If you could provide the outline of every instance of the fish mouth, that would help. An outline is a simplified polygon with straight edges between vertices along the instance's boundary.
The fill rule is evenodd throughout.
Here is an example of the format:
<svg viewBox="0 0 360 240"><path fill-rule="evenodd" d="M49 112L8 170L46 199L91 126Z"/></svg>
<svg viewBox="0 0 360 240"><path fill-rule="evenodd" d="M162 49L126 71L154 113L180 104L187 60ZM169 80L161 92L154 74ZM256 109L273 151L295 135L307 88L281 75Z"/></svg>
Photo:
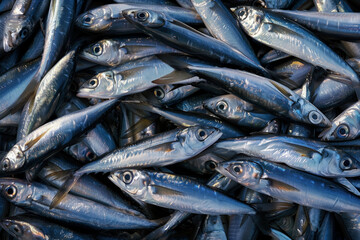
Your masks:
<svg viewBox="0 0 360 240"><path fill-rule="evenodd" d="M13 45L11 36L11 32L7 32L9 33L6 33L3 39L3 47L5 52L9 52L13 49L14 45Z"/></svg>
<svg viewBox="0 0 360 240"><path fill-rule="evenodd" d="M355 166L358 168L356 169L345 170L344 172L347 178L348 177L359 177L360 175L360 166ZM359 165L358 163L357 165Z"/></svg>
<svg viewBox="0 0 360 240"><path fill-rule="evenodd" d="M333 132L335 131L336 127L332 126L331 127L324 130L320 133L318 137L321 138L322 141L334 141L335 139L334 135L333 137Z"/></svg>

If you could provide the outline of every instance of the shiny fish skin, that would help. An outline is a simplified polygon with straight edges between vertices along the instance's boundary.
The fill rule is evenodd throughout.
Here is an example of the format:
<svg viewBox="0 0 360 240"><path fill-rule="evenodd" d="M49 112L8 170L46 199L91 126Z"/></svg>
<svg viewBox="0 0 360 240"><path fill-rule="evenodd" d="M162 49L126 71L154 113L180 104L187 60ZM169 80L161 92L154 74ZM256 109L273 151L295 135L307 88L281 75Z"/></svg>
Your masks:
<svg viewBox="0 0 360 240"><path fill-rule="evenodd" d="M140 9L160 10L165 14L180 21L190 24L194 24L196 25L201 24L201 18L193 11L178 7L170 6L159 5L128 3L121 3L119 4L112 4L104 5L100 7L86 12L82 14L77 18L75 23L77 27L87 31L94 32L103 32L121 34L125 34L136 33L140 32L130 23L124 18L122 11L127 9L142 8Z"/></svg>
<svg viewBox="0 0 360 240"><path fill-rule="evenodd" d="M5 173L23 171L46 158L55 151L64 147L75 137L79 136L94 125L98 119L116 104L118 100L110 100L76 112L57 119L53 121L46 123L18 142L0 162L1 167L0 172Z"/></svg>
<svg viewBox="0 0 360 240"><path fill-rule="evenodd" d="M235 12L239 21L246 33L258 41L264 44L304 60L317 66L337 72L348 77L355 82L359 82L359 77L350 66L331 49L318 39L313 34L297 24L280 17L273 13L266 12L255 8L247 7L240 7ZM255 21L259 18L258 22Z"/></svg>
<svg viewBox="0 0 360 240"><path fill-rule="evenodd" d="M111 207L79 197L72 195L68 195L60 205L58 208L48 209L52 198L56 194L57 189L35 182L29 183L23 180L10 178L1 178L0 183L3 187L1 194L9 201L18 206L28 210L33 213L39 214L43 216L63 222L67 222L71 224L86 226L96 229L139 229L156 227L158 223L136 216L124 211L116 210L116 208Z"/></svg>
<svg viewBox="0 0 360 240"><path fill-rule="evenodd" d="M320 176L333 177L351 177L360 176L360 163L345 152L333 147L329 144L303 138L284 136L279 136L265 135L263 136L252 136L235 139L223 140L215 144L214 147L216 149L236 152L237 154L241 153L246 155L263 159L269 161L279 163L283 163L296 169Z"/></svg>
<svg viewBox="0 0 360 240"><path fill-rule="evenodd" d="M219 172L232 179L249 188L267 195L297 203L302 205L326 210L332 212L360 212L360 198L352 194L338 185L319 177L278 164L256 159L240 159L236 161L226 162L219 164Z"/></svg>
<svg viewBox="0 0 360 240"><path fill-rule="evenodd" d="M121 189L131 195L148 203L177 210L182 211L200 214L217 215L250 214L254 214L255 212L252 208L247 205L226 196L194 181L178 176L170 174L140 170L131 170L129 169L115 172L109 176L109 179ZM131 177L127 181L125 175ZM206 195L205 202L202 201Z"/></svg>
<svg viewBox="0 0 360 240"><path fill-rule="evenodd" d="M203 21L206 27L210 32L212 36L228 44L241 52L246 56L256 63L260 64L251 46L241 28L238 26L234 17L230 12L223 4L220 0L191 0L192 3L195 9L199 14Z"/></svg>
<svg viewBox="0 0 360 240"><path fill-rule="evenodd" d="M80 57L88 61L103 65L108 66L114 67L127 62L136 60L141 58L159 54L175 53L179 53L179 51L150 38L121 38L117 39L104 39L90 45L82 50L79 54Z"/></svg>
<svg viewBox="0 0 360 240"><path fill-rule="evenodd" d="M200 76L220 86L227 91L230 92L246 101L259 106L271 113L278 116L290 119L296 122L302 122L307 124L311 124L324 127L326 126L330 126L330 122L323 113L322 113L308 101L302 98L286 87L281 84L269 79L247 72L233 69L216 67L206 64L208 63L199 62L195 59L166 56L167 57L162 59L175 68L181 69Z"/></svg>
<svg viewBox="0 0 360 240"><path fill-rule="evenodd" d="M142 10L130 9L123 11L123 14L126 19L139 29L149 35L163 42L168 45L186 53L194 54L196 56L206 59L213 59L213 60L221 63L234 65L243 68L248 68L268 76L267 70L263 68L260 64L255 62L241 52L221 41L208 36L194 29L180 21L174 19L167 16L162 13L150 10ZM144 18L140 17L144 14Z"/></svg>

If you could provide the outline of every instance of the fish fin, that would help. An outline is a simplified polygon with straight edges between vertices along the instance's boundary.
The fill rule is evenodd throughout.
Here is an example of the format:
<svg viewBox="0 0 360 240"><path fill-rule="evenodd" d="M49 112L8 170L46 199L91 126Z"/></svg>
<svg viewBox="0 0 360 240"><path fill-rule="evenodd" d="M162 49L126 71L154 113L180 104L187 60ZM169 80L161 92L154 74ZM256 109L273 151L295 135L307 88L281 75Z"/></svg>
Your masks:
<svg viewBox="0 0 360 240"><path fill-rule="evenodd" d="M272 202L270 203L257 203L251 204L251 206L260 212L277 212L289 209L295 206L293 205L295 204L284 202Z"/></svg>
<svg viewBox="0 0 360 240"><path fill-rule="evenodd" d="M276 82L271 80L270 83L280 92L292 101L290 98L292 96L290 92L289 92L281 86L280 87L279 83Z"/></svg>
<svg viewBox="0 0 360 240"><path fill-rule="evenodd" d="M268 24L272 27L269 30L269 32L273 32L280 33L284 35L294 35L302 39L305 37L297 32L290 29L277 24L275 24L272 22L266 22L266 24Z"/></svg>
<svg viewBox="0 0 360 240"><path fill-rule="evenodd" d="M179 70L185 70L189 69L190 66L191 68L191 65L190 65L180 57L175 56L177 55L164 54L162 55L157 55L158 58L162 61L166 63L172 67Z"/></svg>
<svg viewBox="0 0 360 240"><path fill-rule="evenodd" d="M174 148L172 144L174 142L166 142L168 143L163 143L158 145L147 148L146 150L150 150L162 152L170 152L174 150Z"/></svg>
<svg viewBox="0 0 360 240"><path fill-rule="evenodd" d="M292 149L298 153L302 156L306 156L311 157L312 155L312 153L317 153L321 155L323 155L320 152L314 149L303 146L290 143L286 142L283 143L288 147Z"/></svg>
<svg viewBox="0 0 360 240"><path fill-rule="evenodd" d="M139 101L135 100L124 100L120 102L126 106L126 107L130 108L134 108L138 110L143 110L148 112L157 113L160 109L146 102Z"/></svg>
<svg viewBox="0 0 360 240"><path fill-rule="evenodd" d="M128 128L125 133L121 135L121 138L124 139L130 138L131 136L135 135L143 130L148 127L155 122L156 118L142 118L133 125Z"/></svg>
<svg viewBox="0 0 360 240"><path fill-rule="evenodd" d="M269 179L270 186L277 189L284 191L295 191L299 192L300 190L286 183L272 179Z"/></svg>
<svg viewBox="0 0 360 240"><path fill-rule="evenodd" d="M25 143L25 151L26 151L38 142L50 129L49 127L48 129L35 138L30 140Z"/></svg>
<svg viewBox="0 0 360 240"><path fill-rule="evenodd" d="M298 86L298 84L289 78L292 76L292 73L289 72L277 73L273 71L268 70L273 78L278 82L287 87L291 89L296 89Z"/></svg>
<svg viewBox="0 0 360 240"><path fill-rule="evenodd" d="M59 180L63 181L69 178L74 172L74 171L70 169L71 170L66 170L54 171L45 176L45 177L50 179L51 180Z"/></svg>
<svg viewBox="0 0 360 240"><path fill-rule="evenodd" d="M192 74L182 71L175 70L168 74L162 77L152 81L152 83L159 84L174 84L174 83L178 84L182 84L183 79L184 80L187 80L194 77ZM197 79L199 79L198 77ZM197 82L196 80L195 82Z"/></svg>
<svg viewBox="0 0 360 240"><path fill-rule="evenodd" d="M154 185L150 185L150 187L152 191L153 194L173 196L181 196L184 194L180 192L172 189L161 186Z"/></svg>
<svg viewBox="0 0 360 240"><path fill-rule="evenodd" d="M334 178L333 180L338 183L345 188L350 192L358 196L360 196L360 193L358 189L348 180L344 177L340 177L338 178Z"/></svg>
<svg viewBox="0 0 360 240"><path fill-rule="evenodd" d="M57 193L52 200L52 201L49 207L51 209L55 207L64 199L71 189L82 175L80 174L76 174L76 172L70 176L63 184Z"/></svg>

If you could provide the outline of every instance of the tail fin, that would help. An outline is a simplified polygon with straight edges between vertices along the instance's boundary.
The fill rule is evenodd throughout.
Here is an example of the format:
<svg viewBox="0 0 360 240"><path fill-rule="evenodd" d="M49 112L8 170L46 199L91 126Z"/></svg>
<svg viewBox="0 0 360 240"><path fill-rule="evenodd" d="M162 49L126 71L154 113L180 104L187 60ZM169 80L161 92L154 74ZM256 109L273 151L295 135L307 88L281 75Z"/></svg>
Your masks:
<svg viewBox="0 0 360 240"><path fill-rule="evenodd" d="M76 172L73 174L66 180L57 193L54 197L51 203L49 208L51 209L57 206L66 196L79 179L82 175L83 174L76 174Z"/></svg>
<svg viewBox="0 0 360 240"><path fill-rule="evenodd" d="M124 100L120 102L122 103L127 107L131 109L132 108L136 109L137 110L141 110L154 113L159 113L157 112L162 111L160 109L146 102L144 102L136 100Z"/></svg>

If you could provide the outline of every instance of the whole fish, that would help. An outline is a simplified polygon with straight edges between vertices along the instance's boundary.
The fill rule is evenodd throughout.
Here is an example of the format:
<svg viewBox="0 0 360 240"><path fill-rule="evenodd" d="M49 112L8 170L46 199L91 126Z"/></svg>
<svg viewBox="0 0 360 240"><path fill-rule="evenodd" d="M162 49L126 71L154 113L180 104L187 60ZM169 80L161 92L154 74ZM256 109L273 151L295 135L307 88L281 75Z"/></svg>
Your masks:
<svg viewBox="0 0 360 240"><path fill-rule="evenodd" d="M179 20L169 17L162 13L151 10L143 10L129 9L123 11L124 17L136 27L152 37L161 41L170 46L179 50L207 60L211 59L220 63L234 65L241 68L245 68L254 70L268 76L267 70L262 67L258 62L255 62L241 52L227 44L221 41L208 36L192 28Z"/></svg>
<svg viewBox="0 0 360 240"><path fill-rule="evenodd" d="M355 103L345 110L332 121L332 126L324 130L319 136L325 141L340 141L351 140L357 138L360 134L360 101Z"/></svg>
<svg viewBox="0 0 360 240"><path fill-rule="evenodd" d="M274 197L297 203L301 205L322 209L333 212L360 212L360 198L352 194L338 185L326 179L297 170L278 164L256 159L239 159L239 160L220 163L218 167L218 171L233 180L255 191Z"/></svg>
<svg viewBox="0 0 360 240"><path fill-rule="evenodd" d="M190 179L171 174L141 170L128 169L130 170L121 170L111 174L108 178L123 191L142 201L159 206L186 212L199 214L218 215L249 214L253 214L256 212L251 207L227 196L208 187Z"/></svg>
<svg viewBox="0 0 360 240"><path fill-rule="evenodd" d="M56 63L56 65L44 76L37 89L34 97L30 97L22 112L21 120L18 128L17 141L19 141L48 120L54 112L58 105L61 103L64 93L68 87L75 69L75 51L72 51Z"/></svg>
<svg viewBox="0 0 360 240"><path fill-rule="evenodd" d="M289 119L296 122L301 122L312 125L325 127L330 125L330 122L323 113L314 106L307 100L302 98L291 90L279 83L269 79L247 72L233 69L216 67L187 57L179 57L167 56L161 58L167 63L175 68L187 71L191 73L202 77L210 81L231 93L250 103L257 105L272 114Z"/></svg>
<svg viewBox="0 0 360 240"><path fill-rule="evenodd" d="M285 136L279 136L265 135L263 136L252 136L235 139L223 140L215 144L213 148L225 151L231 151L239 154L241 153L250 156L263 159L268 161L285 164L293 168L320 176L331 177L351 177L360 176L360 162L353 158L348 154L326 143L316 141L304 138Z"/></svg>
<svg viewBox="0 0 360 240"><path fill-rule="evenodd" d="M153 39L149 38L119 38L117 39L104 39L97 42L83 49L79 54L80 57L88 61L98 64L112 67L142 58L154 55L160 54L175 53L179 53L179 51Z"/></svg>
<svg viewBox="0 0 360 240"><path fill-rule="evenodd" d="M228 121L238 125L252 129L258 130L264 128L267 124L267 123L276 118L275 116L264 111L256 106L241 99L234 95L230 94L216 97L204 101L204 105L206 109L218 116Z"/></svg>
<svg viewBox="0 0 360 240"><path fill-rule="evenodd" d="M49 209L50 201L58 190L40 183L34 182L30 183L24 180L12 178L1 178L0 183L2 187L1 195L15 205L33 213L52 219L70 224L97 229L109 230L112 229L134 229L153 228L159 224L155 221L149 220L135 215L129 212L124 211L93 201L80 197L72 195L68 195L58 207L59 208Z"/></svg>
<svg viewBox="0 0 360 240"><path fill-rule="evenodd" d="M231 13L224 5L221 0L191 0L192 4L202 19L206 27L210 32L212 36L228 44L244 54L254 62L260 65L260 64L251 46L242 30L238 25L235 19Z"/></svg>
<svg viewBox="0 0 360 240"><path fill-rule="evenodd" d="M222 134L219 130L212 128L190 127L191 128L179 129L167 132L144 140L132 145L114 151L100 159L87 164L75 171L66 181L62 186L59 192L53 200L52 207L56 206L66 195L78 180L82 176L89 173L106 172L110 172L124 168L145 167L156 167L170 165L190 158L198 154L213 144L220 138Z"/></svg>
<svg viewBox="0 0 360 240"><path fill-rule="evenodd" d="M77 18L75 23L77 27L87 31L94 32L102 32L118 34L128 34L141 32L130 23L124 18L122 11L129 9L142 9L157 10L162 12L167 15L180 21L189 24L193 24L198 25L202 23L200 16L194 11L174 6L160 5L137 3L121 3L117 4L112 4L104 5L86 12L82 14Z"/></svg>
<svg viewBox="0 0 360 240"><path fill-rule="evenodd" d="M5 24L4 35L2 36L3 40L3 47L5 52L12 51L29 38L33 31L35 27L40 20L48 9L50 0L17 0L14 4L12 8L10 16L7 19Z"/></svg>
<svg viewBox="0 0 360 240"><path fill-rule="evenodd" d="M1 161L0 166L1 166L0 171L3 173L9 173L23 171L47 158L55 152L60 150L70 143L72 139L79 136L86 131L93 127L97 120L110 109L115 106L118 102L117 100L109 100L104 102L56 119L43 125L16 143L13 147Z"/></svg>
<svg viewBox="0 0 360 240"><path fill-rule="evenodd" d="M280 17L274 13L266 12L262 10L247 6L245 7L241 7L235 10L239 22L247 34L261 43L299 58L316 66L319 66L339 73L348 77L355 82L359 82L359 77L355 72L342 58L310 32L299 25L293 22Z"/></svg>
<svg viewBox="0 0 360 240"><path fill-rule="evenodd" d="M358 13L340 12L323 12L301 11L279 10L274 9L268 11L274 13L275 13L290 19L314 31L320 32L330 36L336 38L343 40L360 40L360 27L358 23L360 21L360 17Z"/></svg>
<svg viewBox="0 0 360 240"><path fill-rule="evenodd" d="M132 61L127 63L100 73L95 76L86 82L81 86L77 95L79 97L83 97L87 98L91 97L107 99L110 98L116 98L144 91L153 87L158 86L153 81L158 79L165 78L170 81L173 80L181 80L181 78L187 79L193 77L192 75L177 71L162 61L157 58L152 56Z"/></svg>

